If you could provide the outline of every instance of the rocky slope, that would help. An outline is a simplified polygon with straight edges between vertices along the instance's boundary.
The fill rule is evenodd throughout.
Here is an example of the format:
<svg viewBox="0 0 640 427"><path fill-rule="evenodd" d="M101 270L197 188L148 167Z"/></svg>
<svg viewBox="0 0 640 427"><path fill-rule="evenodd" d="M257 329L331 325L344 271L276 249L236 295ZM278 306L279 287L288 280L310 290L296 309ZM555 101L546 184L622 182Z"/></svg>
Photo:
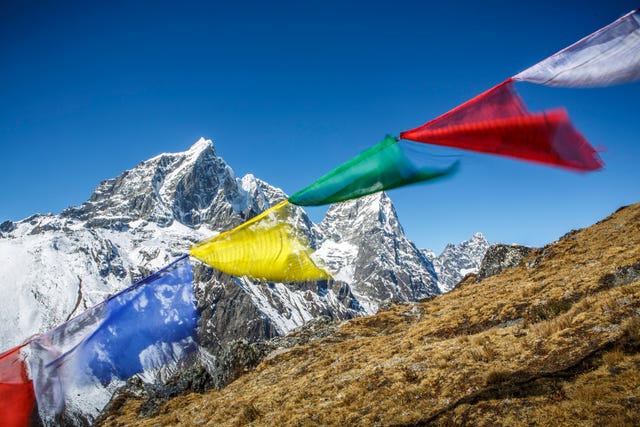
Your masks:
<svg viewBox="0 0 640 427"><path fill-rule="evenodd" d="M177 397L160 407L152 418L138 418L144 399L130 397L113 406L100 425L285 425L394 425L398 426L447 425L640 425L640 204L624 208L591 227L570 233L544 248L531 251L519 264L478 282L472 275L452 291L424 302L396 305L375 315L345 321L334 326L335 332L307 343L274 351L255 369L219 391Z"/></svg>

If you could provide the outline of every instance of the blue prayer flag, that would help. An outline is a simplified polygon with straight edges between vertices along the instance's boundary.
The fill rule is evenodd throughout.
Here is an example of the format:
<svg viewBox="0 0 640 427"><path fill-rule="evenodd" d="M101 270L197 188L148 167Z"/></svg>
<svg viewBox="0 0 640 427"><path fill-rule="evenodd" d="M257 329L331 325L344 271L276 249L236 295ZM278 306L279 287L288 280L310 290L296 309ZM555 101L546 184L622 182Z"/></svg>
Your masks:
<svg viewBox="0 0 640 427"><path fill-rule="evenodd" d="M55 329L34 339L30 345L33 353L31 369L38 406L45 421L64 411L77 411L85 415L100 409L100 404L106 404L114 388L134 375L158 369L173 364L197 349L196 333L198 314L193 291L193 275L188 256L185 255L151 276L137 282L123 291Z"/></svg>

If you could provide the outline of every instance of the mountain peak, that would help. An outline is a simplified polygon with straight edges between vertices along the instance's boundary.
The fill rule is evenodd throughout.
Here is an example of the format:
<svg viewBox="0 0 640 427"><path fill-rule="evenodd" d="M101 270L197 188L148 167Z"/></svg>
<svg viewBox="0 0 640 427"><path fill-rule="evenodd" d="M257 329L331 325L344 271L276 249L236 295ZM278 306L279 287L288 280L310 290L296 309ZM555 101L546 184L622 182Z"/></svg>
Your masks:
<svg viewBox="0 0 640 427"><path fill-rule="evenodd" d="M154 222L161 226L168 226L175 220L192 228L216 218L218 227L226 228L237 224L261 211L272 203L273 194L262 195L268 184L257 185L258 196L262 196L258 204L248 202L249 197L241 182L222 158L216 155L212 141L201 137L186 151L171 153L164 153L142 162L132 169L125 171L117 177L102 182L94 192L88 201L81 206L67 209L61 215L91 222L88 224L104 228L125 227L132 221L141 220Z"/></svg>
<svg viewBox="0 0 640 427"><path fill-rule="evenodd" d="M327 227L327 224L334 224L337 218L343 218L342 224L346 219L350 223L344 230L340 230L340 234L350 234L354 233L358 235L369 232L373 229L383 229L386 233L404 236L404 232L401 226L391 199L387 196L385 192L379 192L351 200L331 205L320 224L320 227L328 231L331 227Z"/></svg>
<svg viewBox="0 0 640 427"><path fill-rule="evenodd" d="M470 241L486 241L486 239L482 232L477 232L471 237Z"/></svg>
<svg viewBox="0 0 640 427"><path fill-rule="evenodd" d="M166 161L178 161L182 164L187 164L192 162L199 158L203 154L210 155L208 156L216 157L214 145L212 140L201 137L186 150L177 152L167 152L159 154L149 159L142 161L138 166L159 162Z"/></svg>
<svg viewBox="0 0 640 427"><path fill-rule="evenodd" d="M193 144L188 150L187 152L196 152L198 153L208 149L214 150L214 148L212 140L206 139L204 137L200 137L200 139Z"/></svg>

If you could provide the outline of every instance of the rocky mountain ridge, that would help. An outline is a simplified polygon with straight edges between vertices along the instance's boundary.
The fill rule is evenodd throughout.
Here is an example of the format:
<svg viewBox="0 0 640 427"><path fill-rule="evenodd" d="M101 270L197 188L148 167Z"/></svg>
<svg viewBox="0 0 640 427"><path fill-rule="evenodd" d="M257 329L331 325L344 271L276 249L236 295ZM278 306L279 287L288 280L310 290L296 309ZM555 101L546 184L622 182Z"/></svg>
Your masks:
<svg viewBox="0 0 640 427"><path fill-rule="evenodd" d="M331 206L319 226L323 239L319 246L318 255L331 268L337 272L336 278L350 284L353 292L362 296L362 304L366 304L368 313L372 314L376 309L379 302L388 300L401 301L415 301L439 292L431 264L408 238L403 230L391 201L387 195L382 192ZM373 289L370 283L378 283Z"/></svg>

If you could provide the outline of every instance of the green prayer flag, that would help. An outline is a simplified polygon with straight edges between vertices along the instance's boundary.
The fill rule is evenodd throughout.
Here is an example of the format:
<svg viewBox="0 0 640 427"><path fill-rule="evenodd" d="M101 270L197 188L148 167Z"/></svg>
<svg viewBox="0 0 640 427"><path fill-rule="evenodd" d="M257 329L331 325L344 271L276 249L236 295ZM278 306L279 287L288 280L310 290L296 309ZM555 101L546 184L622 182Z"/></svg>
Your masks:
<svg viewBox="0 0 640 427"><path fill-rule="evenodd" d="M443 177L453 174L458 169L459 161L442 168L427 166L419 166L409 158L397 138L387 135L381 142L361 153L349 161L342 164L302 190L291 196L288 200L294 204L304 206L316 206L353 199L376 192Z"/></svg>

